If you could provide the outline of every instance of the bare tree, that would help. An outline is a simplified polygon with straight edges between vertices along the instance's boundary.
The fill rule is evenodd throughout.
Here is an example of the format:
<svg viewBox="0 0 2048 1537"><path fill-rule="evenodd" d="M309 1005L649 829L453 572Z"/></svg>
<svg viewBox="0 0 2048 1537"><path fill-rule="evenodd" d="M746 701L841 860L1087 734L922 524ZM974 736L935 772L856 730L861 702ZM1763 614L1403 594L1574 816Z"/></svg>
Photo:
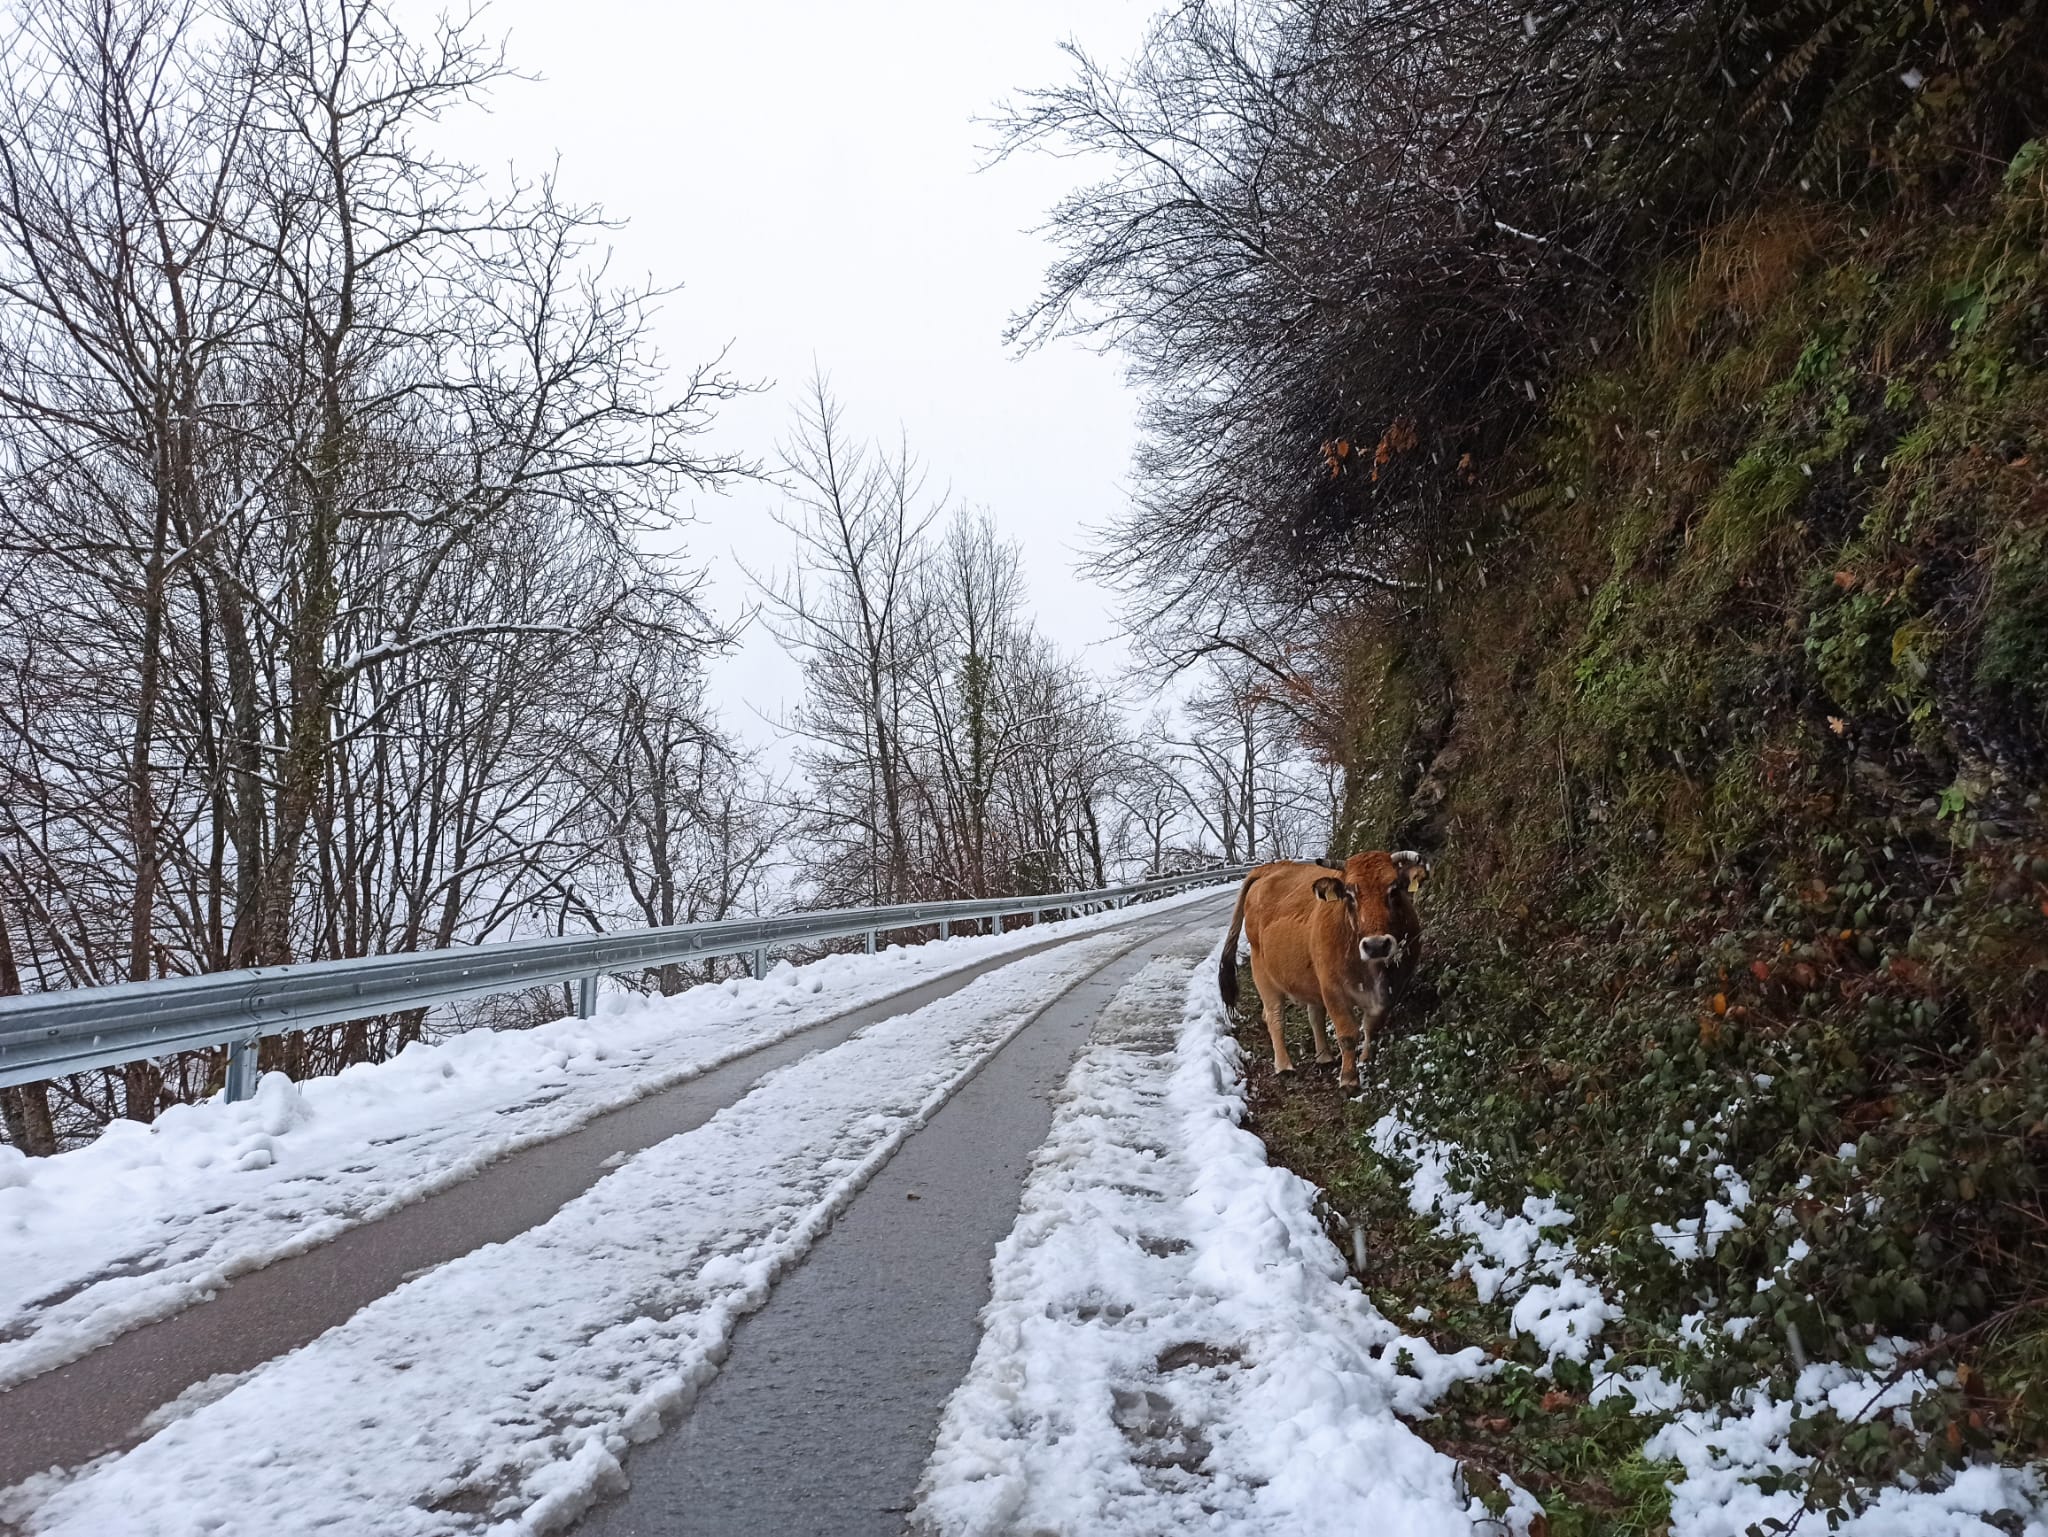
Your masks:
<svg viewBox="0 0 2048 1537"><path fill-rule="evenodd" d="M1702 224L1775 197L1929 195L2005 160L2048 123L2048 90L2040 73L2048 16L1911 0L1763 8L1722 0L1189 0L1163 8L1132 58L1119 65L1071 48L1067 78L1024 95L997 117L998 155L1041 150L1107 167L1049 210L1056 257L1012 335L1027 345L1064 333L1122 353L1145 392L1133 507L1107 536L1098 572L1124 584L1135 624L1177 665L1226 650L1323 698L1342 690L1343 635L1365 624L1422 635L1447 569L1505 492L1498 467L1557 371L1617 340L1632 289ZM1933 77L1957 83L1938 106L1919 86Z"/></svg>
<svg viewBox="0 0 2048 1537"><path fill-rule="evenodd" d="M470 167L430 153L426 126L508 78L503 58L466 18L412 33L379 0L55 1L0 22L0 869L0 929L17 986L44 988L450 943L563 920L604 923L641 872L599 810L617 785L562 765L618 752L617 679L651 651L669 655L676 678L725 638L697 604L693 579L641 553L638 532L670 523L679 490L721 482L747 466L699 447L711 411L740 387L715 361L670 381L647 336L654 291L610 285L597 252L607 226L545 181L493 189ZM218 1082L219 1057L198 1054L8 1095L8 1136L28 1146L119 1112L143 1119ZM422 1026L411 1016L266 1044L267 1064L305 1073L384 1054ZM745 886L746 855L728 870L691 869L669 898L687 907L707 878L728 906ZM690 694L665 703L668 730L695 734L712 765L723 751Z"/></svg>
<svg viewBox="0 0 2048 1537"><path fill-rule="evenodd" d="M620 883L616 907L633 921L658 926L722 919L746 908L784 845L791 821L785 803L711 722L704 707L702 678L694 652L652 643L636 655L628 655L602 705L615 727L610 737L590 735L581 748L583 772L590 776L593 834L610 852L606 865ZM686 977L683 966L660 967L655 983L664 995L679 991Z"/></svg>
<svg viewBox="0 0 2048 1537"><path fill-rule="evenodd" d="M1187 704L1188 734L1171 742L1189 811L1232 863L1316 855L1325 849L1331 835L1336 800L1334 775L1321 771L1295 747L1286 711L1273 702L1261 674L1242 662L1212 664L1206 683Z"/></svg>
<svg viewBox="0 0 2048 1537"><path fill-rule="evenodd" d="M805 660L806 695L797 726L811 745L804 759L819 796L810 831L823 850L820 877L841 899L886 902L905 899L911 887L910 780L905 722L912 667L926 629L922 580L925 533L942 508L926 497L924 472L902 441L889 452L851 438L825 376L818 373L799 407L796 429L782 448L782 468L791 499L780 519L798 540L798 564L781 585L762 584L777 638Z"/></svg>
<svg viewBox="0 0 2048 1537"><path fill-rule="evenodd" d="M962 509L941 525L942 498L924 496L915 461L900 443L887 453L851 437L827 387L815 380L784 458L793 499L784 519L798 540L798 565L778 584L763 584L776 632L803 661L807 693L795 721L806 742L801 758L809 798L801 825L814 899L826 903L1099 887L1147 858L1124 838L1125 783L1141 763L1124 710L1105 688L1033 630L1017 551L987 512ZM1177 788L1176 810L1162 817L1148 857L1163 858L1168 825L1186 815L1187 795Z"/></svg>
<svg viewBox="0 0 2048 1537"><path fill-rule="evenodd" d="M919 781L925 810L937 834L930 854L942 886L961 895L986 896L999 885L995 822L998 779L1010 744L1001 705L1019 634L1023 593L1017 553L999 539L989 513L961 510L948 526L925 570L924 612L931 630L931 641L918 650L915 682L918 707L927 727L924 743L929 768Z"/></svg>

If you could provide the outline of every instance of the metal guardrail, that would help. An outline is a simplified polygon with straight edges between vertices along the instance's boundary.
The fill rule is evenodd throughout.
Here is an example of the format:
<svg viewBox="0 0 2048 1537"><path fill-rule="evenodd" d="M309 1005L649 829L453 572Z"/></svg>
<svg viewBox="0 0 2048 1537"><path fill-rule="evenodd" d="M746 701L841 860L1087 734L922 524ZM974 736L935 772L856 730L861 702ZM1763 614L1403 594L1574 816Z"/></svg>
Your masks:
<svg viewBox="0 0 2048 1537"><path fill-rule="evenodd" d="M921 903L703 923L567 938L541 938L446 949L277 966L93 988L59 990L0 999L0 1088L187 1050L228 1046L227 1099L243 1099L255 1092L257 1042L264 1036L547 984L576 981L578 1017L594 1013L599 977L717 955L751 953L751 974L761 976L769 948L864 933L871 953L879 932L936 925L943 939L956 922L1093 909L1241 876L1251 866L1231 866L1150 880L1125 887L1004 899Z"/></svg>

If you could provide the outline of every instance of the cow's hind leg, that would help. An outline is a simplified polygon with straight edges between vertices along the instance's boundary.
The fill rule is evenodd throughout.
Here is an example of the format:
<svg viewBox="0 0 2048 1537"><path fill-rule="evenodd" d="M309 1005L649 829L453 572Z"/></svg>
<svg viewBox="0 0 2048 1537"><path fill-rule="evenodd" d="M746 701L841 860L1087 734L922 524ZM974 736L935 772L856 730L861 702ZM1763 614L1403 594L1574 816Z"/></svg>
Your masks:
<svg viewBox="0 0 2048 1537"><path fill-rule="evenodd" d="M1327 1012L1322 1002L1311 1000L1305 1005L1308 1013L1315 1050L1315 1060L1320 1065L1327 1065L1337 1060L1336 1055L1331 1048L1327 1031Z"/></svg>
<svg viewBox="0 0 2048 1537"><path fill-rule="evenodd" d="M1258 977L1255 955L1254 960L1254 983L1261 997L1263 1012L1273 1050L1275 1075L1292 1074L1295 1070L1288 1052L1284 1035L1284 1011L1286 994L1274 981Z"/></svg>

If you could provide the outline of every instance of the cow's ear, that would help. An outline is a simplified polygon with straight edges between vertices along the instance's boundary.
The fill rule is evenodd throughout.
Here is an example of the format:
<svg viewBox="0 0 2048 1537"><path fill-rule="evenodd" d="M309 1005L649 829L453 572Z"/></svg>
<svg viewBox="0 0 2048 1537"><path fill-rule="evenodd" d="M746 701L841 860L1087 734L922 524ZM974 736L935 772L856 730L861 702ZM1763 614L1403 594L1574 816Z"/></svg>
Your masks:
<svg viewBox="0 0 2048 1537"><path fill-rule="evenodd" d="M1319 900L1335 900L1345 894L1343 882L1335 877L1326 876L1318 879L1313 886L1314 893Z"/></svg>
<svg viewBox="0 0 2048 1537"><path fill-rule="evenodd" d="M1432 873L1430 864L1416 851L1404 850L1396 852L1391 856L1398 872L1397 887L1412 895L1420 891Z"/></svg>

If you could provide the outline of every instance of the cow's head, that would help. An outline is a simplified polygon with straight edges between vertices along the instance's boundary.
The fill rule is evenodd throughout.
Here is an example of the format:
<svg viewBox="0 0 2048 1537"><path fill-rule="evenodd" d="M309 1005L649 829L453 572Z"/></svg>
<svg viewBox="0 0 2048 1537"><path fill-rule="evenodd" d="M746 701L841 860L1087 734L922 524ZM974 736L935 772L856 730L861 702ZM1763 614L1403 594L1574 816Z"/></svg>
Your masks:
<svg viewBox="0 0 2048 1537"><path fill-rule="evenodd" d="M1382 967L1398 959L1399 942L1389 930L1387 919L1387 892L1376 888L1375 883L1359 884L1348 869L1345 877L1329 876L1318 879L1313 888L1318 900L1341 902L1346 916L1349 941L1365 973L1368 985L1376 987Z"/></svg>

